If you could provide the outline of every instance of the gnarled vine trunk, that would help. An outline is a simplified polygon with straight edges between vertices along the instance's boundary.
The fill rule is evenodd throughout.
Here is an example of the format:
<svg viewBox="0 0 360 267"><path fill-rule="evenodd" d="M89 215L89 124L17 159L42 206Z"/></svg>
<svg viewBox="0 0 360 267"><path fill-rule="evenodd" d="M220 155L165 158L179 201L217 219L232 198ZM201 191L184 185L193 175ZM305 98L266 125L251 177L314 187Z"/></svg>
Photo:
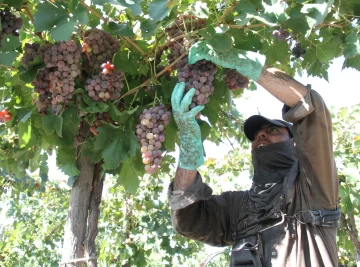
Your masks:
<svg viewBox="0 0 360 267"><path fill-rule="evenodd" d="M99 205L100 207L104 176L101 172L101 168L102 162L95 164L85 155L81 151L81 145L78 150L77 168L78 166L80 173L73 185L70 198L67 221L66 221L63 245L62 258L60 265L62 267L83 267L86 261L88 266L97 267L97 256L95 244L95 239L98 232L98 220L100 212ZM85 137L89 128L87 124L81 130L81 136Z"/></svg>

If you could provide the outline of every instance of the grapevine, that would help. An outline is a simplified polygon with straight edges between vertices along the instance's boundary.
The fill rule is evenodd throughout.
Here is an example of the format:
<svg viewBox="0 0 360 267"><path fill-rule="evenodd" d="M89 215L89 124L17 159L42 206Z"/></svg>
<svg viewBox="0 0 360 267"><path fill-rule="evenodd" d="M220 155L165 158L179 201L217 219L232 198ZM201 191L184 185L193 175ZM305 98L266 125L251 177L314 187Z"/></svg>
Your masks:
<svg viewBox="0 0 360 267"><path fill-rule="evenodd" d="M172 114L164 104L160 104L159 106L152 107L149 109L144 109L142 113L139 117L140 122L136 127L136 132L137 138L140 142L141 149L143 162L145 165L145 171L150 174L153 174L159 167L161 161L162 155L162 144L165 140L165 126L169 124Z"/></svg>

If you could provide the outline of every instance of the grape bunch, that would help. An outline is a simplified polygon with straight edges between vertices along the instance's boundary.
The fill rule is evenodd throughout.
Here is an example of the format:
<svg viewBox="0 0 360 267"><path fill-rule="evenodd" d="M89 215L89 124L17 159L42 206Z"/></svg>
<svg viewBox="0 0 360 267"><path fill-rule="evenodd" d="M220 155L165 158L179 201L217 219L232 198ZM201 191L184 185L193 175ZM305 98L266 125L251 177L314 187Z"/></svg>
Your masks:
<svg viewBox="0 0 360 267"><path fill-rule="evenodd" d="M9 8L4 8L6 9L0 10L0 14L1 24L2 30L0 34L0 46L1 48L2 40L6 34L14 35L15 36L19 36L18 30L22 27L23 21L21 17L17 17L11 13Z"/></svg>
<svg viewBox="0 0 360 267"><path fill-rule="evenodd" d="M36 57L40 56L42 60L44 58L45 54L45 53L51 46L50 42L45 45L41 46L40 43L36 43L30 44L31 43L26 43L24 47L24 52L22 60L22 62L25 68L28 68L30 63L34 61Z"/></svg>
<svg viewBox="0 0 360 267"><path fill-rule="evenodd" d="M192 108L198 105L202 105L207 104L209 100L209 96L213 93L214 89L212 82L213 82L215 73L217 72L216 65L210 61L202 60L199 61L194 64L187 64L187 57L182 61L184 64L184 66L179 68L177 72L177 75L179 82L185 82L186 86L185 91L189 91L192 87L196 89L190 108Z"/></svg>
<svg viewBox="0 0 360 267"><path fill-rule="evenodd" d="M297 58L298 58L305 54L306 52L306 50L302 48L301 43L297 42L299 43L296 43L294 47L292 49L292 54Z"/></svg>
<svg viewBox="0 0 360 267"><path fill-rule="evenodd" d="M69 99L71 99L75 88L75 80L81 73L81 66L80 62L81 56L80 49L74 41L70 40L65 42L60 42L53 44L48 44L41 46L38 44L25 44L25 51L22 62L27 69L30 63L38 56L42 57L46 65L45 68L38 71L35 81L32 82L35 92L39 93L39 97L36 104L39 112L43 113L50 105L55 113L58 114L63 110Z"/></svg>
<svg viewBox="0 0 360 267"><path fill-rule="evenodd" d="M124 81L124 76L123 72L119 71L115 71L115 66L108 62L101 65L102 70L100 74L86 80L85 88L88 92L88 95L95 101L101 101L105 102L109 100L114 100L120 97L121 90L124 86L123 79Z"/></svg>
<svg viewBox="0 0 360 267"><path fill-rule="evenodd" d="M170 63L171 63L181 55L186 52L186 49L189 49L192 44L195 43L195 39L189 39L189 37L185 37L176 39L176 41L172 41L172 39L185 34L187 31L187 33L195 31L205 27L207 22L205 20L191 15L185 14L177 19L174 24L167 28L165 28L165 32L168 38L168 42L173 43L170 46L170 52L167 57ZM178 64L176 67L179 68Z"/></svg>
<svg viewBox="0 0 360 267"><path fill-rule="evenodd" d="M278 29L280 30L274 30L272 33L274 37L280 41L285 41L288 37L289 39L290 33L282 28Z"/></svg>
<svg viewBox="0 0 360 267"><path fill-rule="evenodd" d="M227 87L231 90L235 90L241 88L247 88L249 84L249 79L238 72L234 69L226 69L225 72L226 76L225 81L227 85Z"/></svg>
<svg viewBox="0 0 360 267"><path fill-rule="evenodd" d="M140 142L143 162L145 165L145 171L150 174L153 174L158 168L161 161L162 156L162 152L161 150L162 144L165 140L165 126L169 124L172 114L164 104L160 104L159 106L156 106L149 109L144 109L142 113L139 117L140 122L136 127L136 133L137 137Z"/></svg>
<svg viewBox="0 0 360 267"><path fill-rule="evenodd" d="M108 61L112 61L113 56L119 50L120 46L120 41L111 36L111 34L99 29L91 29L85 32L85 38L83 46L83 52L85 52L83 56L83 66L86 71L91 75L93 72L96 73L100 72L102 64Z"/></svg>

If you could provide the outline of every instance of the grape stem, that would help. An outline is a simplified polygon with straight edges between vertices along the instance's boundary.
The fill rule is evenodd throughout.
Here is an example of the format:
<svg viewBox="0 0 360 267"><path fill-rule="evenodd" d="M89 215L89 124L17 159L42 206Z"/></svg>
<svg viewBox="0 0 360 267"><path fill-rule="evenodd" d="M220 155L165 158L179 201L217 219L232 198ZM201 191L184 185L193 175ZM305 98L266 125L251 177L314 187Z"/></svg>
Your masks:
<svg viewBox="0 0 360 267"><path fill-rule="evenodd" d="M144 82L140 85L132 89L123 95L118 99L118 101L125 97L134 93L138 91L140 88L145 86L146 85L155 78L157 78L159 77L167 71L168 71L169 68L171 68L176 65L177 62L184 58L187 54L187 52L185 52L185 53L178 57L176 60L166 67L161 71L154 76L150 78Z"/></svg>
<svg viewBox="0 0 360 267"><path fill-rule="evenodd" d="M147 55L135 42L128 37L124 36L123 36L119 38L124 39L137 49L143 56L146 56Z"/></svg>
<svg viewBox="0 0 360 267"><path fill-rule="evenodd" d="M108 18L105 18L102 16L95 10L89 6L83 1L80 1L81 6L82 5L90 12L100 19L104 21L105 24L108 24Z"/></svg>
<svg viewBox="0 0 360 267"><path fill-rule="evenodd" d="M22 9L24 9L28 15L29 17L32 22L33 25L34 23L34 18L31 12L30 11L28 6L23 6Z"/></svg>
<svg viewBox="0 0 360 267"><path fill-rule="evenodd" d="M235 25L225 24L230 28L236 29L249 28L256 28L266 26L264 23L259 23L261 24L245 25L246 26Z"/></svg>
<svg viewBox="0 0 360 267"><path fill-rule="evenodd" d="M217 23L218 26L221 22L222 21L223 21L228 14L234 9L237 4L237 2L234 3L224 11L223 15L220 17L218 22Z"/></svg>

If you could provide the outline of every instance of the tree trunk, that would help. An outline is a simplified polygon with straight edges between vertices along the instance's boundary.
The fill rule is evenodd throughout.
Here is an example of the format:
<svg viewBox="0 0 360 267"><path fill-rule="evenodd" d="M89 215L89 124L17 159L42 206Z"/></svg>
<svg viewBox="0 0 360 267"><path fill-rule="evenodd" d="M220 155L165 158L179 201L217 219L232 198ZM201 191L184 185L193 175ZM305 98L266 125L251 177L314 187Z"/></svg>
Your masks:
<svg viewBox="0 0 360 267"><path fill-rule="evenodd" d="M101 165L99 162L95 167L95 171L94 176L91 196L90 201L88 223L88 229L85 244L86 258L94 258L88 261L88 267L97 267L97 255L96 250L95 241L98 231L98 221L100 213L100 206L103 187L104 179L105 174L101 175Z"/></svg>
<svg viewBox="0 0 360 267"><path fill-rule="evenodd" d="M69 205L67 221L65 226L65 230L62 255L62 261L60 266L65 267L72 266L80 267L84 266L84 260L76 261L84 258L84 244L87 227L87 222L90 199L95 168L95 164L88 159L85 155L80 154L77 162L80 173L72 188Z"/></svg>

